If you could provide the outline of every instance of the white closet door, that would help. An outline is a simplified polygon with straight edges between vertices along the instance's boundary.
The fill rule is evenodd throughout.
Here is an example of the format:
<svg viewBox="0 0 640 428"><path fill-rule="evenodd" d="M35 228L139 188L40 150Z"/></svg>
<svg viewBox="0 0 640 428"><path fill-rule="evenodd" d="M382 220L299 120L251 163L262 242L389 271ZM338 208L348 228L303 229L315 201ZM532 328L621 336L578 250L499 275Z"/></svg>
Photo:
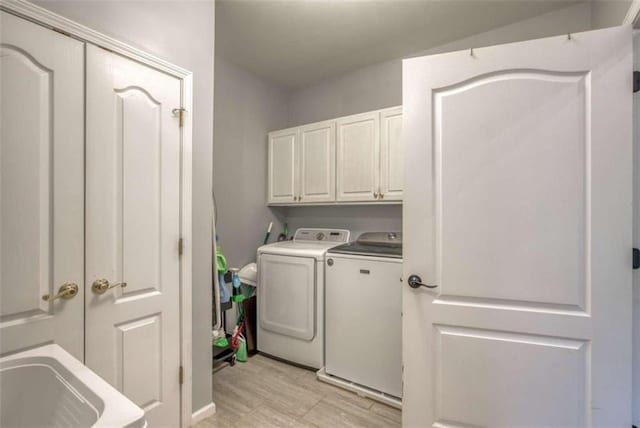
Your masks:
<svg viewBox="0 0 640 428"><path fill-rule="evenodd" d="M54 341L79 359L83 359L83 331L84 195L84 149L83 43L4 12L0 12L0 207L0 354ZM42 295L55 295L64 283L72 283L78 286L78 294L68 300L44 301Z"/></svg>
<svg viewBox="0 0 640 428"><path fill-rule="evenodd" d="M86 364L145 410L150 426L179 426L180 422L180 265L178 247L180 232L180 171L181 143L179 121L171 111L180 107L181 85L180 80L89 44L87 50L87 115L86 292ZM99 295L91 286L102 279L115 286ZM116 285L123 282L127 283L126 287Z"/></svg>
<svg viewBox="0 0 640 428"><path fill-rule="evenodd" d="M403 162L402 135L402 107L389 108L380 112L381 129L380 146L380 191L379 196L380 200L402 200L404 175Z"/></svg>
<svg viewBox="0 0 640 428"><path fill-rule="evenodd" d="M632 171L632 52L629 26L477 49L403 61L403 98L405 149L403 339L404 378L403 419L404 426L579 427L627 427L631 425ZM416 275L433 288L409 288L410 275Z"/></svg>
<svg viewBox="0 0 640 428"><path fill-rule="evenodd" d="M299 202L330 202L335 200L335 121L329 121L300 127L300 148L299 152L300 158L299 164L300 178Z"/></svg>
<svg viewBox="0 0 640 428"><path fill-rule="evenodd" d="M379 112L372 112L337 119L337 201L372 201L377 200L379 187Z"/></svg>
<svg viewBox="0 0 640 428"><path fill-rule="evenodd" d="M297 180L297 147L299 135L297 128L269 133L268 150L268 203L288 203L297 201L297 188L296 184Z"/></svg>

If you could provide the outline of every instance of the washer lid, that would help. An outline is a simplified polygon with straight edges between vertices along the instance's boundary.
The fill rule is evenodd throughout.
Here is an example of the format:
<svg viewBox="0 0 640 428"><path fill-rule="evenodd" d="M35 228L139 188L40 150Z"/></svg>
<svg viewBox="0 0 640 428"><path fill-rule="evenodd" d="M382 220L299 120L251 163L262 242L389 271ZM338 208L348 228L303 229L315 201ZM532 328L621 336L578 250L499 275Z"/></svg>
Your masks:
<svg viewBox="0 0 640 428"><path fill-rule="evenodd" d="M398 232L369 232L361 234L357 241L331 248L328 252L334 254L350 254L357 255L376 256L394 258L402 258L402 233Z"/></svg>

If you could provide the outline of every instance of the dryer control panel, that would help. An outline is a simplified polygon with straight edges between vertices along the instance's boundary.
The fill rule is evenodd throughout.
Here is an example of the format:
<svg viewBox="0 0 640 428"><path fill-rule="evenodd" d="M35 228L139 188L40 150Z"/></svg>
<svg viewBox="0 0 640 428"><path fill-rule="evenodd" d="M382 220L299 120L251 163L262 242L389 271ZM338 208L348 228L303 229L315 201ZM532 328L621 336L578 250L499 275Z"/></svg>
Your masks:
<svg viewBox="0 0 640 428"><path fill-rule="evenodd" d="M350 234L349 230L337 229L309 228L300 228L296 230L294 237L294 241L317 242L333 242L338 244L349 242Z"/></svg>

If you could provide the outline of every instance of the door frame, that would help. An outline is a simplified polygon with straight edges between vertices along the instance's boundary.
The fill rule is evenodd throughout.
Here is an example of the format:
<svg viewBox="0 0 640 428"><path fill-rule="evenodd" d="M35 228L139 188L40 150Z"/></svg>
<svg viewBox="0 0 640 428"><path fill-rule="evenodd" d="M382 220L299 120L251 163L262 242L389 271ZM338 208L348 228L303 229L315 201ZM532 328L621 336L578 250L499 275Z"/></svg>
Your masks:
<svg viewBox="0 0 640 428"><path fill-rule="evenodd" d="M181 413L180 418L182 427L190 427L192 420L192 253L192 122L193 90L193 73L187 70L127 44L24 0L0 0L0 10L10 13L83 42L98 46L170 75L181 80L181 106L176 106L186 110L181 130L180 227L182 242L182 253L180 259L180 334L181 338L180 349L180 362L183 372L183 381L181 385L180 402Z"/></svg>

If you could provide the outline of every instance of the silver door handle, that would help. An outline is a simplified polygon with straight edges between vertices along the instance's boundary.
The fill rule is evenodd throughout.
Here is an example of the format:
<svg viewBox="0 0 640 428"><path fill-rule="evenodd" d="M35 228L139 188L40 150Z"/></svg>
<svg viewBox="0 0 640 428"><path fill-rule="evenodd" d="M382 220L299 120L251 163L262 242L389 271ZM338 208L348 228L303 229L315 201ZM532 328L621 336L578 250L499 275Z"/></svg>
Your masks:
<svg viewBox="0 0 640 428"><path fill-rule="evenodd" d="M416 289L420 287L425 287L431 289L436 288L439 286L437 285L431 285L422 283L422 279L417 275L410 275L408 279L408 285L412 288Z"/></svg>

